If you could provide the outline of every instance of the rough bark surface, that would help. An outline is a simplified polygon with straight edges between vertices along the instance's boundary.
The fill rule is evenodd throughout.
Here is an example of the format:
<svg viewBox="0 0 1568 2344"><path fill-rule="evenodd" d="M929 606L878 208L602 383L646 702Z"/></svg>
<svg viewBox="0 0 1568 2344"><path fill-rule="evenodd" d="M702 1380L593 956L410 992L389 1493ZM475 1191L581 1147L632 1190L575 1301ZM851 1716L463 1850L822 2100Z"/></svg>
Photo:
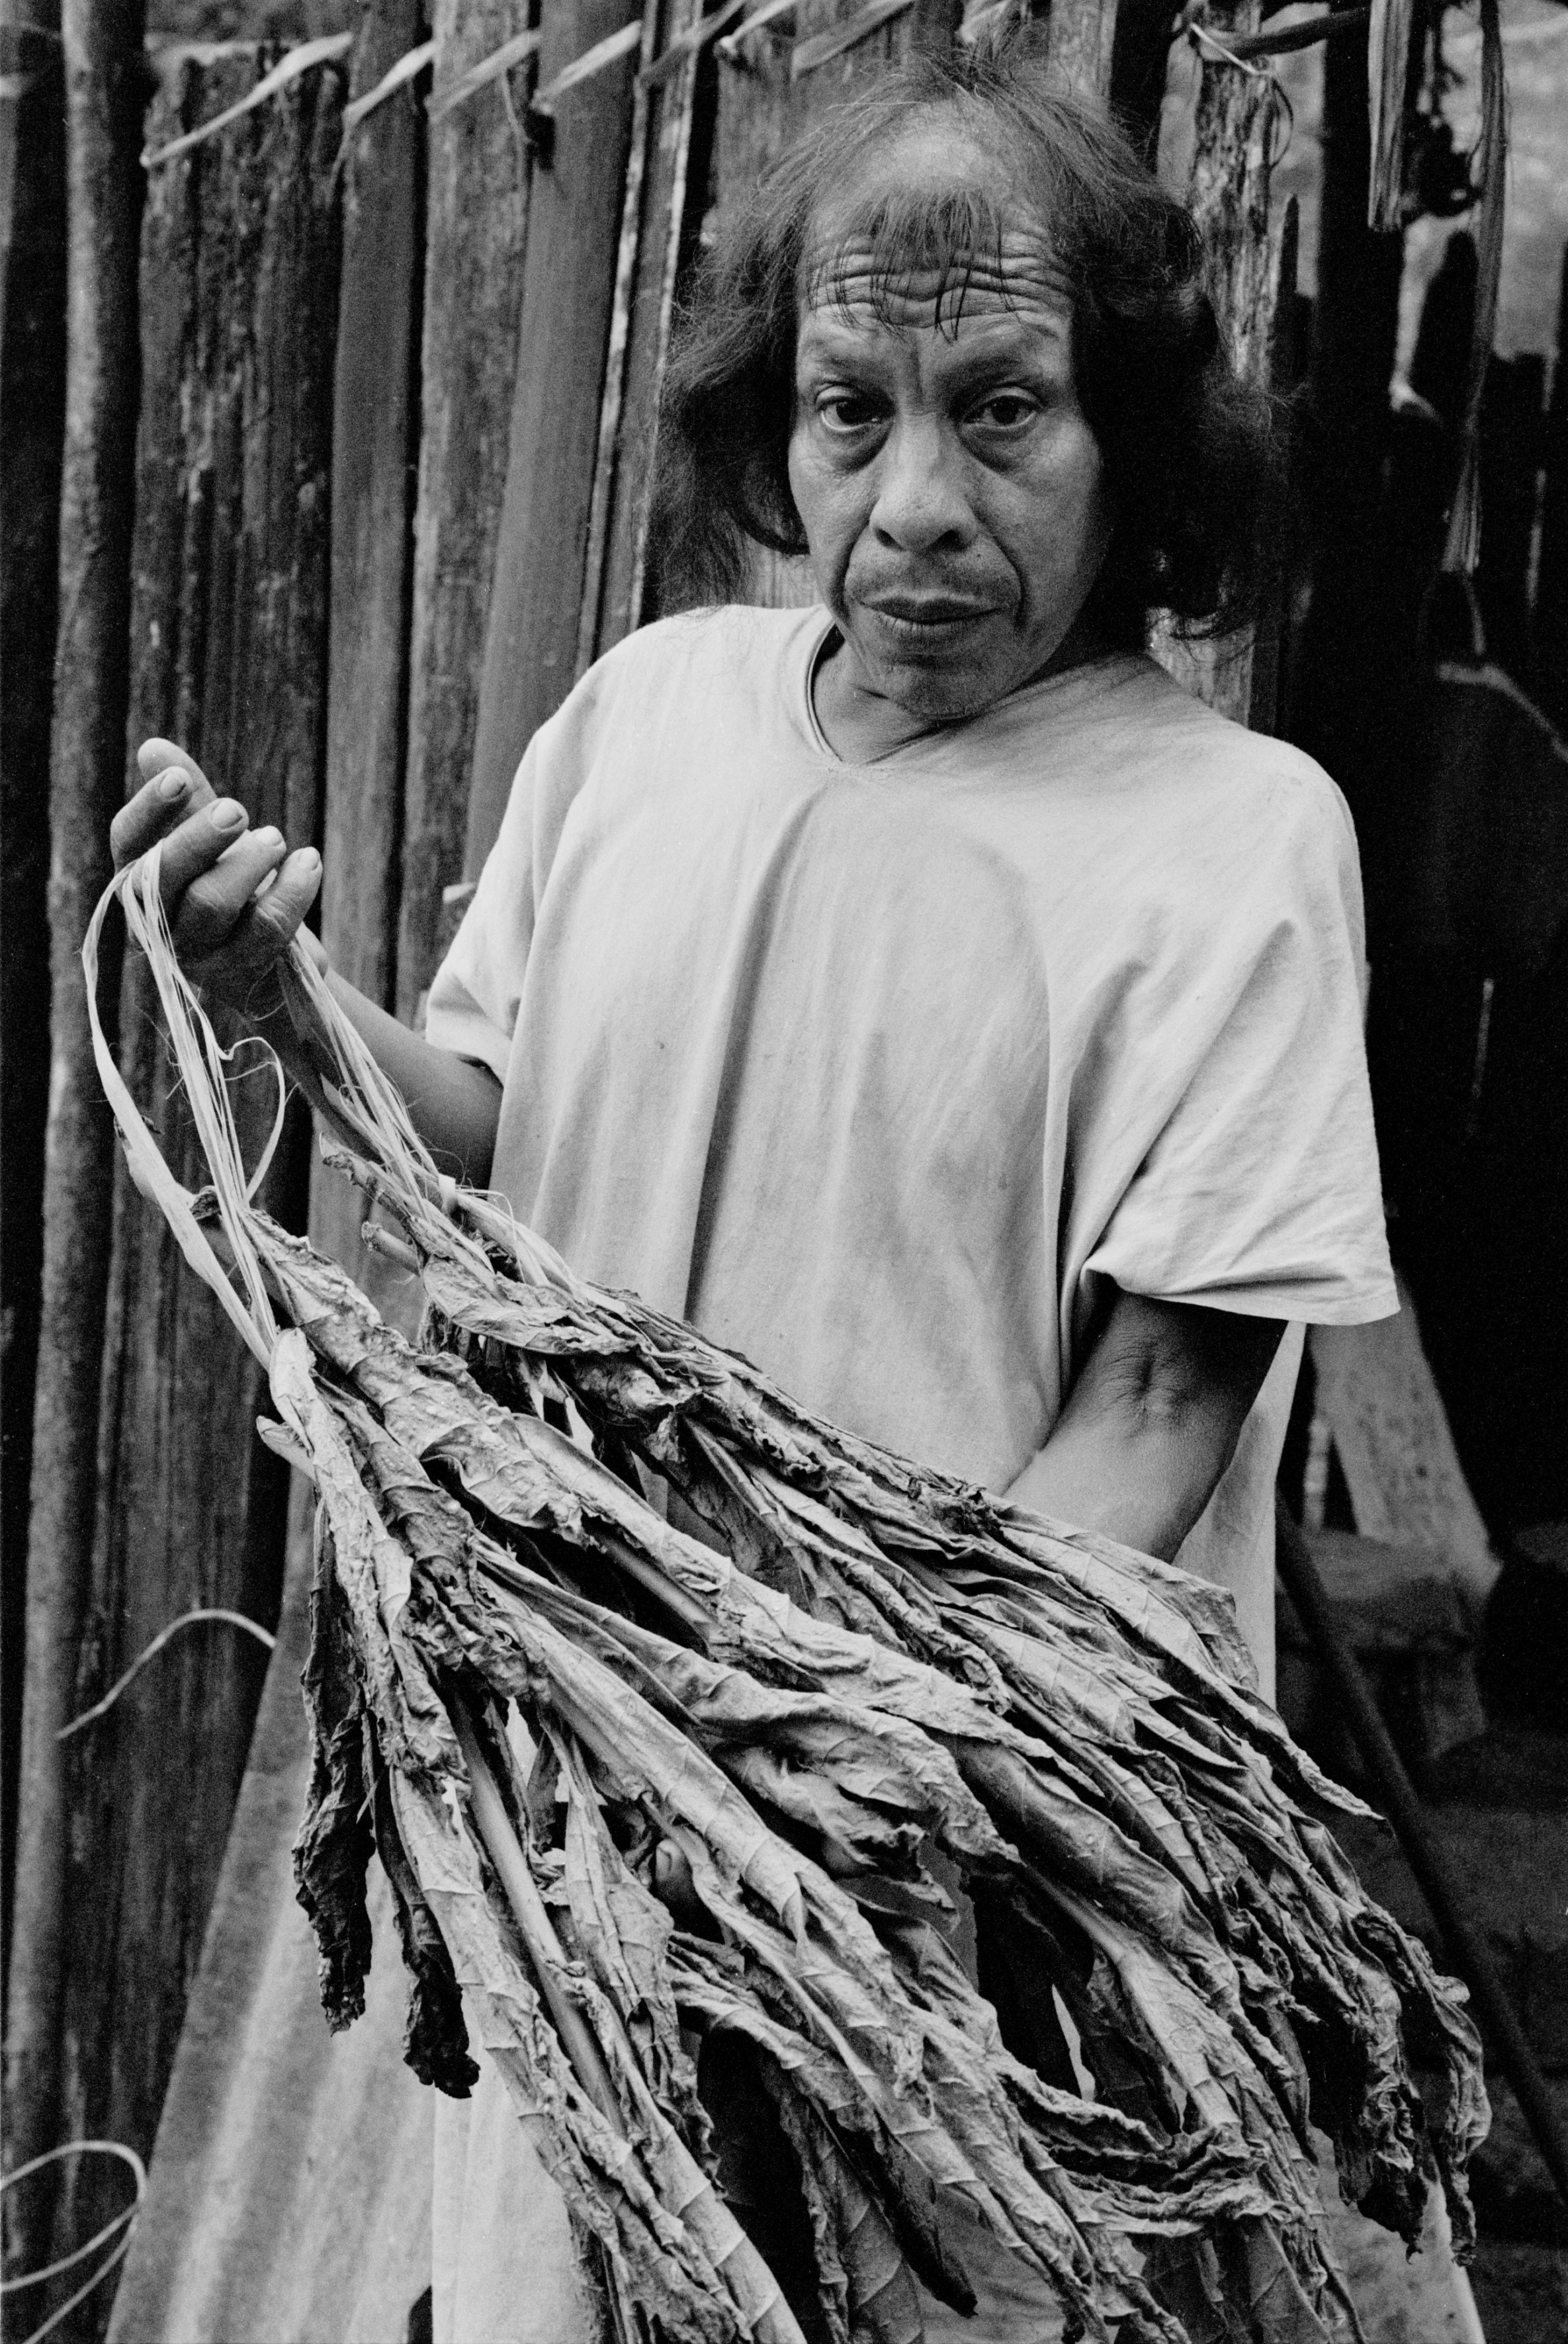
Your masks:
<svg viewBox="0 0 1568 2344"><path fill-rule="evenodd" d="M17 1854L5 2065L5 2163L13 2167L56 2142L59 2113L59 2035L66 1821L59 1727L71 1713L92 1539L95 1428L108 1248L113 1129L93 1066L79 951L86 923L107 871L107 828L121 792L126 686L126 638L137 384L137 283L143 15L139 0L67 0L63 17L69 189L68 343L59 537L59 609L50 785L49 1105L46 1137L42 1328L35 1399ZM17 2259L31 2263L49 2211L45 2189L10 2194L5 2204Z"/></svg>
<svg viewBox="0 0 1568 2344"><path fill-rule="evenodd" d="M1067 86L1086 96L1104 97L1109 94L1118 0L1051 0L1047 22L1047 57L1050 67Z"/></svg>
<svg viewBox="0 0 1568 2344"><path fill-rule="evenodd" d="M669 338L677 272L682 260L695 97L702 66L690 56L670 79L648 85L640 75L634 94L586 551L576 662L578 675L640 621L656 432L658 390ZM640 64L645 67L702 17L702 0L644 0Z"/></svg>
<svg viewBox="0 0 1568 2344"><path fill-rule="evenodd" d="M1269 238L1269 190L1276 117L1272 86L1266 77L1205 53L1198 87L1195 149L1187 195L1190 208L1209 244L1213 260L1212 288L1220 320L1238 369L1253 380L1270 380L1273 359L1272 328L1279 279L1279 257ZM1160 631L1153 649L1174 675L1222 713L1246 723L1253 707L1253 641L1249 629L1239 637L1186 642ZM1209 0L1201 24L1221 44L1257 32L1261 22L1260 0Z"/></svg>
<svg viewBox="0 0 1568 2344"><path fill-rule="evenodd" d="M342 99L339 76L311 73L222 135L150 176L142 243L143 418L137 446L128 742L164 733L187 745L216 787L298 840L318 835L324 722L328 505L337 235L331 174ZM150 2149L244 1766L266 1659L257 1644L221 1625L198 1625L177 1639L103 1720L68 1744L70 1794L61 2129ZM73 1708L95 1701L167 1620L197 1604L232 1607L270 1625L278 1614L283 1561L285 1476L253 1435L266 1396L262 1375L122 1168L116 1186L99 1424L96 1538ZM121 1067L165 1154L194 1187L204 1177L144 964L127 964L121 998ZM149 117L153 144L233 103L277 54L252 50L183 68ZM62 2192L58 2249L89 2236L123 2202L124 2180L95 2159ZM304 1209L306 1123L295 1116L266 1183L278 1210L298 1225ZM239 1110L246 1140L257 1153L273 1117L273 1088L259 1071ZM72 2333L100 2333L110 2289L78 2312Z"/></svg>
<svg viewBox="0 0 1568 2344"><path fill-rule="evenodd" d="M413 467L417 460L423 108L411 86L395 93L349 134L341 169L343 257L332 452L331 615L322 934L336 969L368 996L389 1007L393 995L405 731ZM351 61L350 97L366 95L422 35L420 0L366 0Z"/></svg>
<svg viewBox="0 0 1568 2344"><path fill-rule="evenodd" d="M424 279L421 419L395 1006L404 1021L413 1021L450 930L441 891L462 877L468 794L486 622L505 478L527 213L529 163L521 119L531 67L484 86L465 104L430 124ZM433 98L528 24L527 0L436 0Z"/></svg>
<svg viewBox="0 0 1568 2344"><path fill-rule="evenodd" d="M332 450L330 612L321 934L335 969L373 1001L393 1006L408 709L408 648L413 568L412 524L419 424L417 372L423 254L423 81L397 91L351 133L341 166L342 255ZM420 0L365 0L349 73L351 98L364 96L423 36ZM359 1238L364 1212L357 1195L316 1167L311 1177L311 1239L381 1294L385 1287Z"/></svg>
<svg viewBox="0 0 1568 2344"><path fill-rule="evenodd" d="M568 91L555 106L552 132L536 162L531 196L516 379L504 498L483 662L467 833L466 876L476 877L498 830L516 765L533 733L560 703L573 683L607 345L616 271L635 58L630 56ZM632 0L545 0L540 86L637 15Z"/></svg>
<svg viewBox="0 0 1568 2344"><path fill-rule="evenodd" d="M25 1591L34 1384L41 1299L44 1140L48 1090L49 1036L36 1005L48 959L49 763L66 357L66 229L64 96L57 0L36 0L23 13L9 0L0 12L5 68L16 86L0 95L0 413L5 419L5 457L0 474L0 1120L5 1162L0 1214L0 1947L9 1945L25 1643Z"/></svg>

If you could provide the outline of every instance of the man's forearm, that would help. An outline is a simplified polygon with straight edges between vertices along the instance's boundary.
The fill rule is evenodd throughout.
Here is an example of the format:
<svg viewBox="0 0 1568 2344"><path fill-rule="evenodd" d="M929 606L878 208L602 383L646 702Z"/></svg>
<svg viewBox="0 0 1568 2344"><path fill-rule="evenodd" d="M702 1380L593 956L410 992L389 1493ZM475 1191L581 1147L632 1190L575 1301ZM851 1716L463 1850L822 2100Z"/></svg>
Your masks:
<svg viewBox="0 0 1568 2344"><path fill-rule="evenodd" d="M329 968L323 971L329 989L384 1072L402 1095L417 1131L441 1167L472 1186L482 1186L490 1179L502 1089L489 1069L430 1045ZM260 1030L277 1050L288 1072L313 1096L319 1096L317 1072L286 1010L279 1006L260 1021Z"/></svg>
<svg viewBox="0 0 1568 2344"><path fill-rule="evenodd" d="M1006 1493L1012 1501L1078 1528L1096 1531L1139 1551L1170 1561L1203 1510L1229 1458L1215 1456L1213 1444L1176 1425L1138 1426L1106 1415L1092 1421L1063 1422Z"/></svg>
<svg viewBox="0 0 1568 2344"><path fill-rule="evenodd" d="M1007 1492L1013 1501L1167 1560L1172 1559L1204 1510L1234 1455L1237 1440L1273 1358L1282 1329L1279 1321L1176 1304L1115 1291L1061 1416L1044 1445Z"/></svg>

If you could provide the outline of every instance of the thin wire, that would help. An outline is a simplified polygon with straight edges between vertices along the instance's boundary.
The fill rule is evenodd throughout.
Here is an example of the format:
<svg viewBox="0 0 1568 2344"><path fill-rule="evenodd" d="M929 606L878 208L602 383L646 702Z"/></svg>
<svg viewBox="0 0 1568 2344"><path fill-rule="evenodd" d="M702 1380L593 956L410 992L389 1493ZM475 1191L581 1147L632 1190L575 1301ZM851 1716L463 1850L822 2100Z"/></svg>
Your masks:
<svg viewBox="0 0 1568 2344"><path fill-rule="evenodd" d="M246 1614L222 1607L197 1607L175 1618L159 1632L99 1702L57 1731L56 1741L65 1741L106 1714L146 1664L158 1654L177 1632L188 1626L204 1622L222 1622L244 1630L270 1650L276 1648L276 1637Z"/></svg>
<svg viewBox="0 0 1568 2344"><path fill-rule="evenodd" d="M131 2206L86 2245L39 2271L13 2278L0 2286L0 2295L11 2294L55 2276L74 2266L123 2226L125 2233L86 2282L24 2339L21 2344L40 2344L102 2281L128 2251L135 2222L146 2196L147 2178L146 2165L137 2152L121 2143L96 2138L66 2143L33 2157L0 2179L0 2195L49 2165L80 2155L99 2154L116 2157L131 2167L137 2192Z"/></svg>

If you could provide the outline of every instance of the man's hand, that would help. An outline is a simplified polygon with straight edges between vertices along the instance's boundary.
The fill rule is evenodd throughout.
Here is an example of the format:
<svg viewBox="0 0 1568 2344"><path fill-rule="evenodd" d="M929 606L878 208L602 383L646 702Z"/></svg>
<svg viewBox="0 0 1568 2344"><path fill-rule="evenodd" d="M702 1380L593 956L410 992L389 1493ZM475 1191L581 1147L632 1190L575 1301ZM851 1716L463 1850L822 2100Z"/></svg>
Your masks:
<svg viewBox="0 0 1568 2344"><path fill-rule="evenodd" d="M1275 1356L1284 1322L1117 1292L1103 1318L1058 1421L1040 1451L1007 1492L1013 1501L1169 1561L1200 1515L1234 1454L1237 1440Z"/></svg>
<svg viewBox="0 0 1568 2344"><path fill-rule="evenodd" d="M119 872L161 839L160 891L179 960L190 979L229 1005L262 1015L276 1004L276 965L304 920L321 885L321 858L312 846L290 851L277 828L248 829L246 809L234 799L218 799L194 761L170 742L154 738L137 753L145 784L116 816L109 834L115 869Z"/></svg>
<svg viewBox="0 0 1568 2344"><path fill-rule="evenodd" d="M321 859L312 847L290 851L276 828L248 831L245 809L235 801L217 799L196 763L172 743L154 739L137 752L144 785L114 819L110 843L116 872L163 840L159 888L178 956L187 976L263 1031L292 1077L324 1109L318 1076L284 1007L277 981L278 963L297 933L319 965L336 1001L405 1099L416 1127L441 1165L477 1186L490 1177L502 1088L491 1070L430 1046L329 970L322 945L300 926L321 885Z"/></svg>

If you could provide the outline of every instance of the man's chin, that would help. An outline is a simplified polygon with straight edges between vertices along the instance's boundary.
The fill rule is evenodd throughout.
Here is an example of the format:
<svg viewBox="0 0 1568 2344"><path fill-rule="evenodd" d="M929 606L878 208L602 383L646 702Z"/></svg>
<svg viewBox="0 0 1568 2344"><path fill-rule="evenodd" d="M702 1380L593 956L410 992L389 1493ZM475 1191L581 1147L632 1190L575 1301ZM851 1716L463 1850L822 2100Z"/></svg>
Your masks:
<svg viewBox="0 0 1568 2344"><path fill-rule="evenodd" d="M1007 693L1009 678L993 675L986 662L972 656L948 656L939 660L915 656L865 663L874 690L911 716L927 722L957 722L980 713Z"/></svg>

